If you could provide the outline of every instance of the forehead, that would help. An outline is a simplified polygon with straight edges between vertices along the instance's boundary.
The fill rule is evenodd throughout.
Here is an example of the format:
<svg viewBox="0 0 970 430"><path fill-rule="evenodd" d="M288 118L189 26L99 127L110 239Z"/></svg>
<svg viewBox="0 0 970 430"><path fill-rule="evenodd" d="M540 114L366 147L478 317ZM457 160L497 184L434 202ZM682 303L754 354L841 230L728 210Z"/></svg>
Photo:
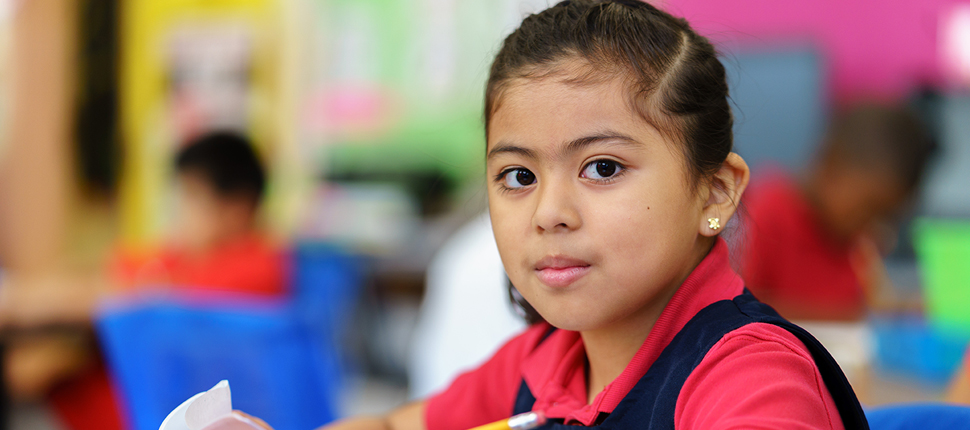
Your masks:
<svg viewBox="0 0 970 430"><path fill-rule="evenodd" d="M632 107L629 86L621 79L603 79L578 81L567 76L554 75L540 78L518 78L510 81L501 94L490 119L487 147L488 151L499 142L514 142L518 144L532 144L565 142L595 133L616 132L636 137L641 143L667 143L668 150L672 148L663 135L646 121Z"/></svg>

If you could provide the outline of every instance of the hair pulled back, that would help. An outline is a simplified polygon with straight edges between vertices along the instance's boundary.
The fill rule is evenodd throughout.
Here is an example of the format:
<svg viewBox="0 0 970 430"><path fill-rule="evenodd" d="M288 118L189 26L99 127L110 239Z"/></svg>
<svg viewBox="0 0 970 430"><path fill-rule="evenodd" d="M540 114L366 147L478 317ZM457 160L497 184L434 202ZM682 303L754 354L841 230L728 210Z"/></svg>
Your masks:
<svg viewBox="0 0 970 430"><path fill-rule="evenodd" d="M671 16L647 3L636 0L566 0L540 13L528 16L516 30L506 38L491 67L485 94L485 126L487 135L491 117L500 105L503 92L517 79L537 79L566 73L567 82L578 84L620 78L628 84L631 108L658 131L681 145L693 190L701 180L707 180L717 172L731 151L733 144L733 118L728 102L728 89L724 69L711 42L693 31L685 20ZM521 297L510 283L508 289L512 302L518 305L528 323L540 322L543 318ZM564 63L580 59L581 73L563 69Z"/></svg>
<svg viewBox="0 0 970 430"><path fill-rule="evenodd" d="M664 135L682 144L692 185L716 172L733 148L733 118L728 102L728 90L724 69L711 42L693 31L684 19L674 17L647 3L636 0L567 0L539 13L528 16L516 30L506 38L491 67L485 94L485 118L486 134L493 114L499 107L503 91L516 79L540 78L564 72L559 69L566 61L581 60L587 71L569 80L580 84L587 80L617 78L625 79L629 85L631 107L645 120Z"/></svg>

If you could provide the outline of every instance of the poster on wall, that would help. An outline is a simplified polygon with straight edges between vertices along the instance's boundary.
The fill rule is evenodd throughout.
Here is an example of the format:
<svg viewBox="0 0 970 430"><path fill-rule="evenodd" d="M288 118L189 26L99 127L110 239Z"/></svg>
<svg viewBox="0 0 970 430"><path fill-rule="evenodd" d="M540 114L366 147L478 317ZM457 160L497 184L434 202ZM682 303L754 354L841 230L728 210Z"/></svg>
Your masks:
<svg viewBox="0 0 970 430"><path fill-rule="evenodd" d="M315 0L314 5L315 63L309 95L302 103L302 121L304 128L315 137L327 169L338 177L343 173L357 175L373 173L379 176L391 171L403 176L432 172L458 182L478 179L480 173L480 147L484 136L481 123L482 93L490 62L505 36L517 26L523 17L547 7L548 0Z"/></svg>
<svg viewBox="0 0 970 430"><path fill-rule="evenodd" d="M250 72L252 68L253 54L252 34L242 26L222 27L210 25L177 29L171 35L168 49L166 98L175 145L182 145L201 134L214 130L229 130L240 133L246 133L249 122L248 114L252 87Z"/></svg>
<svg viewBox="0 0 970 430"><path fill-rule="evenodd" d="M312 0L312 61L307 61L308 89L300 100L300 123L305 135L306 150L325 182L321 182L309 200L300 236L356 244L367 252L387 251L409 242L406 232L418 225L418 216L430 216L449 209L449 203L462 200L459 194L480 183L484 168L481 159L484 137L482 121L483 89L491 60L505 36L515 29L526 15L547 8L549 0Z"/></svg>
<svg viewBox="0 0 970 430"><path fill-rule="evenodd" d="M192 139L210 131L233 131L247 136L253 141L269 170L269 189L263 213L272 231L286 235L293 210L292 204L301 172L299 157L295 154L294 111L291 107L294 81L287 78L297 37L292 16L295 0L125 0L121 20L121 125L124 149L120 195L122 243L137 248L157 244L170 226L172 202L172 161L177 150Z"/></svg>

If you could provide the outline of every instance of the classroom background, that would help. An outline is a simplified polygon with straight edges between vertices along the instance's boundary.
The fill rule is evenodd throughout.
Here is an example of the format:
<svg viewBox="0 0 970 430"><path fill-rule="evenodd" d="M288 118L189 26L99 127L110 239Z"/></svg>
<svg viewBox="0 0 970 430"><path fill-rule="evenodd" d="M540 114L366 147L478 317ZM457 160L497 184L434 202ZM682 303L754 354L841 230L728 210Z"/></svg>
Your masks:
<svg viewBox="0 0 970 430"><path fill-rule="evenodd" d="M482 93L489 63L504 36L527 14L548 6L547 0L0 0L0 348L5 390L0 398L0 429L153 429L183 400L228 378L236 407L263 418L280 430L309 429L348 414L377 413L439 389L458 370L475 365L524 324L507 301L505 277L488 229L483 169ZM799 320L834 353L866 406L942 400L964 358L970 334L970 71L970 2L963 0L816 0L812 2L657 0L655 5L685 18L718 45L728 72L735 112L735 147L751 166L754 175L781 170L796 176L810 167L834 111L861 102L906 107L919 114L938 146L916 194L896 221L894 240L883 256L885 279L881 303L854 320ZM175 156L189 139L219 129L251 139L267 170L267 188L256 221L259 232L285 251L285 292L261 295L149 282L120 290L112 279L119 254L149 256L180 232ZM743 225L729 226L729 244L743 246Z"/></svg>

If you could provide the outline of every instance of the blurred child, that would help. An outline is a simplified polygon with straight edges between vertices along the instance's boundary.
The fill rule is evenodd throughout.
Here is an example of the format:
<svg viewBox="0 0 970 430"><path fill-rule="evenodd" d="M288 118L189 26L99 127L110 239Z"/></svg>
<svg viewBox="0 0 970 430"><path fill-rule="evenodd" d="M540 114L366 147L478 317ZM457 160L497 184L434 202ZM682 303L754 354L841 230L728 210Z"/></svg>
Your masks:
<svg viewBox="0 0 970 430"><path fill-rule="evenodd" d="M191 290L225 291L270 296L277 296L286 293L288 279L287 258L282 249L265 236L258 228L257 215L265 186L265 172L251 144L241 136L228 133L214 133L185 145L176 158L178 194L176 221L170 243L154 253L142 254L125 253L114 266L118 282L124 287L158 287Z"/></svg>
<svg viewBox="0 0 970 430"><path fill-rule="evenodd" d="M741 273L752 292L787 318L819 320L855 320L862 317L868 302L875 301L881 284L886 282L882 268L882 256L894 246L896 224L916 192L934 145L916 116L904 109L873 104L860 104L850 108L835 117L816 159L803 178L792 178L779 171L772 171L755 181L742 201L748 214L744 222L743 259Z"/></svg>
<svg viewBox="0 0 970 430"><path fill-rule="evenodd" d="M492 65L485 94L486 165L489 212L500 256L511 283L542 319L508 342L480 367L459 376L442 392L376 418L356 418L333 424L333 429L464 430L529 411L541 411L550 421L542 428L564 430L577 427L710 429L719 428L867 428L860 405L834 360L810 334L788 322L746 292L743 281L730 268L727 244L719 235L734 213L750 176L745 162L732 151L732 117L724 68L711 44L683 21L638 0L567 0L528 18L505 41Z"/></svg>
<svg viewBox="0 0 970 430"><path fill-rule="evenodd" d="M241 136L227 133L214 133L189 143L179 153L175 161L178 196L177 214L171 242L156 252L137 254L122 252L109 269L109 283L119 290L172 289L187 292L212 291L249 294L264 297L279 297L287 293L288 277L288 255L259 230L257 216L265 185L265 173L251 144ZM8 382L17 397L33 397L49 392L49 398L61 421L71 430L121 430L123 426L115 395L91 333L82 335L49 337L36 345L13 348L7 352L5 365ZM78 326L89 323L98 298L74 300L76 309L66 313L76 316Z"/></svg>

